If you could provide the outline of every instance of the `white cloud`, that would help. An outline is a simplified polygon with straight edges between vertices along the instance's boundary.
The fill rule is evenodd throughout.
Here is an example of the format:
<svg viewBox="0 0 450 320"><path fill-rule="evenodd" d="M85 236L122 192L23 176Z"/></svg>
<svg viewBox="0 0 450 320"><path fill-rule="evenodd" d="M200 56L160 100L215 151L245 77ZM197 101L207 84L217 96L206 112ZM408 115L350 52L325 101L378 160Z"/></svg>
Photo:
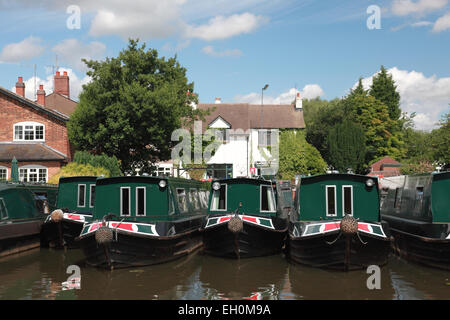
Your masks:
<svg viewBox="0 0 450 320"><path fill-rule="evenodd" d="M233 57L242 56L243 54L240 49L235 49L219 51L216 51L213 46L205 46L202 50L205 54L216 57Z"/></svg>
<svg viewBox="0 0 450 320"><path fill-rule="evenodd" d="M264 93L264 104L291 104L295 100L296 94L299 90L292 88L287 91L282 93L276 97L269 96ZM323 96L324 92L320 86L316 84L307 84L300 92L300 97L308 99L312 99ZM260 104L261 102L261 93L251 93L244 95L238 95L233 99L237 102L241 103Z"/></svg>
<svg viewBox="0 0 450 320"><path fill-rule="evenodd" d="M421 15L430 12L441 9L447 5L448 0L420 0L415 2L410 0L394 0L392 6L392 12L396 15L400 16L404 16L412 14L417 14Z"/></svg>
<svg viewBox="0 0 450 320"><path fill-rule="evenodd" d="M35 92L35 82L36 84L36 91L42 83L46 94L47 95L52 93L54 84L53 79L53 74L46 76L46 79L42 79L39 77L32 77L28 79L23 81L25 84L25 97L33 101L37 100L36 99ZM82 85L89 83L92 79L88 76L84 76L81 80L72 69L63 67L58 69L62 73L65 71L67 71L69 78L70 98L73 100L78 101L78 97L82 90ZM10 91L16 92L14 86Z"/></svg>
<svg viewBox="0 0 450 320"><path fill-rule="evenodd" d="M435 32L440 32L445 30L450 29L450 12L448 12L448 13L438 19L437 20L434 25L432 31Z"/></svg>
<svg viewBox="0 0 450 320"><path fill-rule="evenodd" d="M196 26L188 26L186 32L186 36L190 38L197 38L208 41L225 39L242 34L250 33L255 30L264 23L268 21L266 17L258 16L247 12L242 14L235 14L228 17L218 16L210 19L207 24Z"/></svg>
<svg viewBox="0 0 450 320"><path fill-rule="evenodd" d="M87 66L81 61L82 57L88 60L93 59L95 60L103 58L106 48L106 47L103 43L95 41L85 44L80 41L76 39L66 39L53 47L52 51L56 53L58 57L58 62L60 62L71 66L74 68L83 72L87 71Z"/></svg>
<svg viewBox="0 0 450 320"><path fill-rule="evenodd" d="M17 63L22 61L27 60L40 56L44 50L44 46L41 45L41 39L36 37L31 36L17 43L12 43L5 46L2 50L0 54L0 62L13 63Z"/></svg>
<svg viewBox="0 0 450 320"><path fill-rule="evenodd" d="M438 122L442 113L450 111L449 103L450 101L450 77L437 78L435 75L427 77L421 72L401 70L396 67L386 70L391 74L401 98L400 102L400 106L403 112L408 112L408 114L415 112L416 114L414 121L416 128L423 130L430 130L434 128ZM375 74L370 77L362 79L363 86L368 89L372 83L372 78ZM353 88L357 86L356 82Z"/></svg>

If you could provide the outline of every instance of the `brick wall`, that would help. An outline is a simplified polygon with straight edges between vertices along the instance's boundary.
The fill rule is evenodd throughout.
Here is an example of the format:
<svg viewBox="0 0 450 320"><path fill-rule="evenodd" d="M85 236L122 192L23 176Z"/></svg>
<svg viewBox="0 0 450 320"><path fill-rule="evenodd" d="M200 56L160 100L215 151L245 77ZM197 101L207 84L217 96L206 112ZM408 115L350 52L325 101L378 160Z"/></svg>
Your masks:
<svg viewBox="0 0 450 320"><path fill-rule="evenodd" d="M6 96L0 93L0 141L13 141L14 137L14 124L25 121L32 121L40 123L45 126L45 131L44 135L46 144L51 147L66 155L70 161L72 154L68 139L66 123L51 116L41 111L36 110L12 98Z"/></svg>

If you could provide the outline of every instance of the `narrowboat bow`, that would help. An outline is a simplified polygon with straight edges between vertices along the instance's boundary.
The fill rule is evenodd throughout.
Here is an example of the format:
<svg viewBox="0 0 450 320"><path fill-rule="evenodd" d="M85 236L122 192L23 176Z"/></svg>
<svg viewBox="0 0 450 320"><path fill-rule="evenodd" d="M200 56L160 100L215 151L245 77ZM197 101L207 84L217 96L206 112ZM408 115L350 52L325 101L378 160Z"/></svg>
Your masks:
<svg viewBox="0 0 450 320"><path fill-rule="evenodd" d="M243 178L236 178L213 181L208 214L208 218L203 230L204 253L211 255L232 258L242 258L271 255L282 251L287 230L287 211L282 209L282 201L278 201L278 206L276 199L280 197L276 192L275 186L271 181L259 179Z"/></svg>
<svg viewBox="0 0 450 320"><path fill-rule="evenodd" d="M64 248L62 247L75 248L79 247L74 239L79 236L84 224L91 220L94 206L96 179L98 178L94 176L77 176L75 177L61 177L59 180L58 190L57 207L47 218L42 226L41 237L41 246L46 247Z"/></svg>
<svg viewBox="0 0 450 320"><path fill-rule="evenodd" d="M388 225L380 221L378 184L376 178L359 175L347 174L326 174L301 178L296 190L293 209L290 214L287 256L291 261L315 267L332 268L346 270L365 268L370 265L376 265L381 266L387 263L391 240Z"/></svg>
<svg viewBox="0 0 450 320"><path fill-rule="evenodd" d="M164 178L145 176L102 178L97 179L95 203L93 221L86 223L77 239L85 255L86 261L89 265L110 269L132 266L140 266L161 263L179 258L188 254L201 247L202 241L199 230L204 222L206 214L208 191L206 184L197 181L178 178Z"/></svg>

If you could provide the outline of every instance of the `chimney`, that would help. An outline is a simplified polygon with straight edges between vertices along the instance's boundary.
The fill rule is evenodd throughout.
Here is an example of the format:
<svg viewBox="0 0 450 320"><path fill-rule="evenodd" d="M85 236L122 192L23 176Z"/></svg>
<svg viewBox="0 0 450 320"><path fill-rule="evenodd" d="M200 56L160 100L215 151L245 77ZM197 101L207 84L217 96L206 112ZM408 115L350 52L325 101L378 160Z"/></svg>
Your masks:
<svg viewBox="0 0 450 320"><path fill-rule="evenodd" d="M221 98L220 97L216 97L215 100L215 104L221 104Z"/></svg>
<svg viewBox="0 0 450 320"><path fill-rule="evenodd" d="M45 93L42 83L39 87L39 90L37 90L37 103L43 105L41 106L45 106Z"/></svg>
<svg viewBox="0 0 450 320"><path fill-rule="evenodd" d="M68 98L70 98L69 83L69 78L66 71L63 72L62 76L59 71L57 71L55 76L54 77L54 88L53 93L58 93L67 97Z"/></svg>
<svg viewBox="0 0 450 320"><path fill-rule="evenodd" d="M16 94L21 95L19 96L25 97L25 83L23 83L23 77L18 77L18 82L16 82Z"/></svg>
<svg viewBox="0 0 450 320"><path fill-rule="evenodd" d="M302 100L300 96L300 94L301 93L297 92L295 102L295 109L302 110Z"/></svg>

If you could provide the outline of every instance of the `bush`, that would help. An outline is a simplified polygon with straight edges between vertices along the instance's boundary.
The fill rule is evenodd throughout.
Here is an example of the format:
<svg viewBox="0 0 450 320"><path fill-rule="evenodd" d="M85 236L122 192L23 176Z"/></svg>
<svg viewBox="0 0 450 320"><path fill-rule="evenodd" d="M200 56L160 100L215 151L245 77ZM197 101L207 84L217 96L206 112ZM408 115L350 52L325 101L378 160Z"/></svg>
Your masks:
<svg viewBox="0 0 450 320"><path fill-rule="evenodd" d="M61 177L84 176L99 176L103 175L107 177L111 176L109 171L105 168L98 167L94 167L89 164L81 164L73 162L60 169L60 171L49 179L48 184L58 184L60 176Z"/></svg>
<svg viewBox="0 0 450 320"><path fill-rule="evenodd" d="M111 176L121 176L122 174L120 168L120 164L115 156L109 157L104 154L98 155L94 155L86 151L77 151L74 156L73 162L80 164L88 164L94 167L99 168L104 168L108 170Z"/></svg>

